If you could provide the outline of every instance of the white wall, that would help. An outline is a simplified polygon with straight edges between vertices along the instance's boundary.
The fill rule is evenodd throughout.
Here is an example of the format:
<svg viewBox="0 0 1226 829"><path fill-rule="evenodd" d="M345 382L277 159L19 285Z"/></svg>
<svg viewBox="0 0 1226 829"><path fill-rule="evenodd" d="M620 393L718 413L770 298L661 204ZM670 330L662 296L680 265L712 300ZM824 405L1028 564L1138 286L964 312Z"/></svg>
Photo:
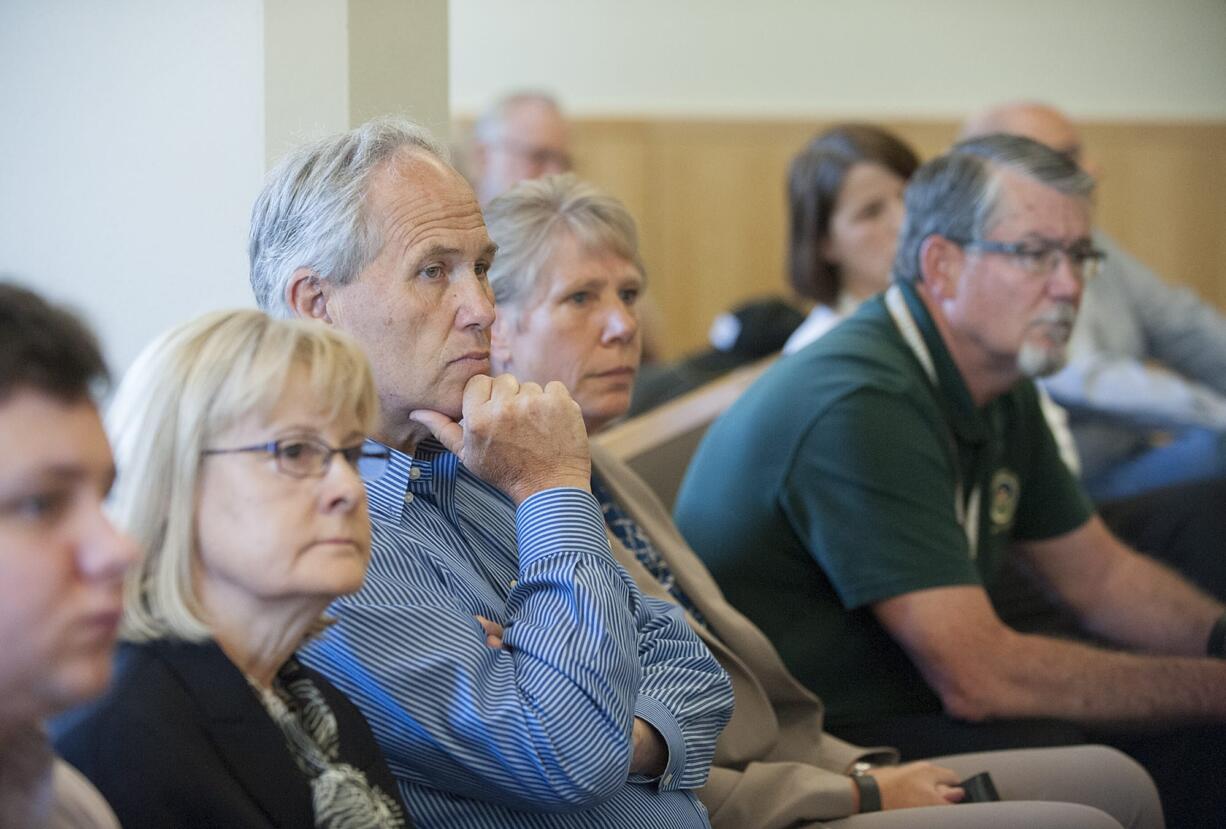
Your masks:
<svg viewBox="0 0 1226 829"><path fill-rule="evenodd" d="M341 36L319 36L329 32L346 32L348 2L341 0L265 0L263 30L265 141L265 156L269 166L299 143L346 129L349 123L348 61L349 56L348 38Z"/></svg>
<svg viewBox="0 0 1226 829"><path fill-rule="evenodd" d="M990 0L756 0L514 0L450 0L429 0L2 0L0 9L0 272L76 305L98 328L113 366L121 370L156 332L208 309L250 304L244 256L248 213L268 161L302 138L341 128L376 109L408 113L439 128L447 123L448 62L452 106L470 114L505 89L523 86L553 87L576 114L777 115L884 113L951 116L993 99L1023 93L1052 99L1083 116L1226 118L1226 4L1220 0L1104 0L1001 2Z"/></svg>
<svg viewBox="0 0 1226 829"><path fill-rule="evenodd" d="M1020 96L1048 99L1083 117L1226 118L1226 2L1219 0L758 0L514 0L451 0L452 109L472 115L505 90L523 87L552 89L576 115L780 116L869 115L956 117L993 101Z"/></svg>
<svg viewBox="0 0 1226 829"><path fill-rule="evenodd" d="M351 123L358 123L392 109L431 130L440 141L447 142L450 130L448 36L448 0L349 0L349 112Z"/></svg>
<svg viewBox="0 0 1226 829"><path fill-rule="evenodd" d="M445 143L450 129L447 35L447 0L264 0L266 153L269 164L303 141L325 136L378 115L392 113L408 117L433 131Z"/></svg>
<svg viewBox="0 0 1226 829"><path fill-rule="evenodd" d="M171 324L212 308L251 304L244 250L248 210L262 180L264 160L262 6L246 0L210 3L6 0L0 9L0 153L0 272L78 307L97 328L112 365L122 369L154 334Z"/></svg>
<svg viewBox="0 0 1226 829"><path fill-rule="evenodd" d="M0 0L0 267L0 271L82 311L98 331L112 367L120 373L151 338L168 327L215 308L252 305L246 254L248 217L268 163L302 140L334 132L378 112L404 112L434 126L447 126L447 0Z"/></svg>

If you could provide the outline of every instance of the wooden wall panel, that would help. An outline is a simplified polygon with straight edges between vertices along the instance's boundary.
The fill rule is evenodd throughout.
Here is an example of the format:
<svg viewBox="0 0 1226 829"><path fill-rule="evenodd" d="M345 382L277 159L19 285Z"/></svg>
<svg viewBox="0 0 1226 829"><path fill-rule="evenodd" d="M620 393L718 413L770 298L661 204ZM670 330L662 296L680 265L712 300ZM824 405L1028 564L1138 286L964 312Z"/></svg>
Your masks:
<svg viewBox="0 0 1226 829"><path fill-rule="evenodd" d="M1085 130L1087 148L1103 170L1097 210L1099 224L1123 243L1126 249L1156 269L1167 281L1190 286L1220 307L1226 307L1226 124L1089 124Z"/></svg>
<svg viewBox="0 0 1226 829"><path fill-rule="evenodd" d="M574 150L578 172L622 199L640 222L643 252L649 271L649 291L662 313L665 356L674 357L705 346L708 327L713 316L748 296L785 292L784 258L785 224L784 183L788 161L807 139L834 122L792 120L764 121L647 119L579 119L574 124ZM1226 309L1226 123L1095 122L1084 125L1087 150L1105 172L1098 198L1098 224L1171 282L1188 285ZM953 140L958 124L948 120L886 120L881 122L912 143L925 159L941 151Z"/></svg>

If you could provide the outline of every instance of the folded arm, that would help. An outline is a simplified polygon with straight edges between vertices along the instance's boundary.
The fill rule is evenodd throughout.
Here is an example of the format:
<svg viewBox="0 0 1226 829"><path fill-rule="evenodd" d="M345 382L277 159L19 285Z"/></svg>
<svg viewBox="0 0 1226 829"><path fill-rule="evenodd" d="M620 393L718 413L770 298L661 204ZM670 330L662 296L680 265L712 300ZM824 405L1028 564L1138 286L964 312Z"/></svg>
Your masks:
<svg viewBox="0 0 1226 829"><path fill-rule="evenodd" d="M1096 514L1081 527L1051 539L1017 543L1017 551L1030 562L1034 570L1075 613L1086 629L1122 647L1155 653L1191 656L1204 656L1209 629L1225 610L1221 603L1200 591L1169 568L1132 550L1115 538Z"/></svg>
<svg viewBox="0 0 1226 829"><path fill-rule="evenodd" d="M667 763L658 777L660 789L697 789L705 783L719 735L731 716L733 705L731 681L719 663L685 621L681 608L669 602L653 598L644 598L639 616L639 654L643 671L640 693L635 709L636 716L650 724L662 738L667 748Z"/></svg>
<svg viewBox="0 0 1226 829"><path fill-rule="evenodd" d="M1219 720L1226 718L1226 662L1204 658L1142 655L1102 650L1085 645L1012 631L997 618L981 586L959 586L917 591L882 601L872 607L877 618L902 646L936 692L950 716L975 721L999 718L1049 717L1089 723Z"/></svg>
<svg viewBox="0 0 1226 829"><path fill-rule="evenodd" d="M1055 400L1073 412L1088 411L1145 429L1170 429L1191 426L1226 429L1226 397L1211 387L1183 376L1167 368L1127 357L1098 352L1075 357L1061 372L1044 383L1045 387Z"/></svg>
<svg viewBox="0 0 1226 829"><path fill-rule="evenodd" d="M631 730L641 678L635 617L642 597L609 552L599 509L589 494L570 489L544 491L524 502L516 513L521 552L519 579L507 600L503 649L491 648L462 594L472 589L444 563L406 537L375 524L376 542L385 565L374 568L364 591L334 606L340 621L303 656L326 674L363 709L396 777L467 797L538 810L562 810L592 806L624 786L631 758Z"/></svg>

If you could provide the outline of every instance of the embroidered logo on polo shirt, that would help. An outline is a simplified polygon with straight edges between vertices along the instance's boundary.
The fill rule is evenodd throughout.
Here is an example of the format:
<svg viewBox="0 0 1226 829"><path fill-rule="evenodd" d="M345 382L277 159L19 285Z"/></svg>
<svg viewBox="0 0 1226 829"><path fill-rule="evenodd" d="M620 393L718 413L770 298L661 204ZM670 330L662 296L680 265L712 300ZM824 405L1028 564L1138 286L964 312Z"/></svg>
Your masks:
<svg viewBox="0 0 1226 829"><path fill-rule="evenodd" d="M1009 527L1013 522L1020 495L1020 483L1016 474L1009 469L1003 468L996 471L992 478L990 488L990 517L994 529Z"/></svg>

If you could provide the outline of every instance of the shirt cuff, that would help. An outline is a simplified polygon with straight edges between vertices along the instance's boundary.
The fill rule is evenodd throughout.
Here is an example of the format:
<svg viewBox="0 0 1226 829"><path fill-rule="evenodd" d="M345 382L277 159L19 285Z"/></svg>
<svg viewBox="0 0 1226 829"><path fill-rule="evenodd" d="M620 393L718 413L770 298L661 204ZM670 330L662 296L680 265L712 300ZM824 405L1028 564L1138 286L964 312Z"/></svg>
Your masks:
<svg viewBox="0 0 1226 829"><path fill-rule="evenodd" d="M522 568L535 561L555 554L574 553L596 554L612 560L603 517L598 501L589 492L573 487L560 487L541 491L529 497L516 509L516 528L520 566Z"/></svg>
<svg viewBox="0 0 1226 829"><path fill-rule="evenodd" d="M639 694L635 707L635 717L643 720L656 729L665 741L668 757L663 773L657 777L638 774L629 774L628 781L632 783L658 782L658 788L663 791L678 789L683 777L686 759L686 746L683 733L672 712L662 703L652 698Z"/></svg>

